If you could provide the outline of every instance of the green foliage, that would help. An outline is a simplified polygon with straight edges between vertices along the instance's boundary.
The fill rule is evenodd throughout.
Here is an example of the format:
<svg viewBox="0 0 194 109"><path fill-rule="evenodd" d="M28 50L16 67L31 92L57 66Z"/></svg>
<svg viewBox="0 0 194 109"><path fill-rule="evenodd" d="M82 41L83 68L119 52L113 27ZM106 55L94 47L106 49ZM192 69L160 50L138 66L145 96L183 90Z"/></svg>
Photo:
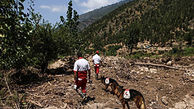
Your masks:
<svg viewBox="0 0 194 109"><path fill-rule="evenodd" d="M132 23L125 34L126 34L126 37L124 42L128 47L131 51L129 52L132 53L132 49L136 46L139 41L140 33L141 28L139 23L135 22L133 23Z"/></svg>
<svg viewBox="0 0 194 109"><path fill-rule="evenodd" d="M70 28L68 29L72 29L73 23L72 17L73 13L72 2L72 0L70 0L70 2L68 4L67 17L67 26Z"/></svg>
<svg viewBox="0 0 194 109"><path fill-rule="evenodd" d="M35 13L33 8L34 4L32 0L29 8L28 9L29 13L25 14L23 11L24 7L23 4L23 0L19 1L19 5L13 0L8 1L4 0L0 1L1 10L0 8L1 15L0 20L0 37L0 63L1 69L13 69L11 68L21 69L27 66L34 66L42 69L43 73L45 71L49 62L56 58L60 55L69 55L74 53L77 48L77 50L80 48L81 38L79 38L77 26L79 24L78 20L79 16L76 11L72 7L72 1L70 1L67 13L67 23L61 15L62 24L57 24L53 26L47 22L43 21L41 24L42 18L41 14Z"/></svg>
<svg viewBox="0 0 194 109"><path fill-rule="evenodd" d="M3 0L1 2L0 0L1 10L0 8L1 17L0 21L1 29L0 34L4 36L2 37L0 37L0 53L1 51L0 61L1 69L6 69L15 68L19 69L28 64L26 60L27 60L27 55L29 51L30 48L29 43L30 45L30 40L29 33L32 29L32 27L26 14L24 14L23 10L23 6L21 1L19 2L19 6L16 4L14 0L7 1Z"/></svg>
<svg viewBox="0 0 194 109"><path fill-rule="evenodd" d="M78 27L81 29L79 30L82 30L94 22L98 20L109 13L123 5L127 3L133 1L131 0L124 0L122 1L121 1L117 3L110 5L97 9L94 10L83 14L81 15L80 16L80 23Z"/></svg>
<svg viewBox="0 0 194 109"><path fill-rule="evenodd" d="M33 38L33 40L31 40L32 44L31 47L32 47L31 51L29 55L29 58L30 56L32 60L33 58L32 62L33 64L33 60L37 66L42 69L42 71L43 73L46 69L48 65L48 62L52 60L57 58L58 54L57 55L58 50L57 49L57 43L54 39L54 35L53 37L54 32L52 27L51 24L43 24L36 27L35 31L34 31L32 36Z"/></svg>
<svg viewBox="0 0 194 109"><path fill-rule="evenodd" d="M172 54L180 53L181 52L177 47L173 47L171 51Z"/></svg>
<svg viewBox="0 0 194 109"><path fill-rule="evenodd" d="M194 56L194 48L192 47L188 47L181 50L178 48L176 47L174 48L170 51L168 53L164 53L164 56L169 57L176 57L189 56Z"/></svg>
<svg viewBox="0 0 194 109"><path fill-rule="evenodd" d="M192 48L185 48L183 52L184 55L187 56L194 56L194 47L190 47Z"/></svg>
<svg viewBox="0 0 194 109"><path fill-rule="evenodd" d="M12 77L3 77L4 75L8 75L6 71L13 69L19 74L17 75L22 75L20 71L24 68L29 66L33 66L40 69L44 72L47 70L48 64L51 61L57 59L58 56L65 55L72 55L75 50L81 47L80 43L82 39L79 37L77 28L79 16L75 10L73 10L71 1L70 0L68 13L67 18L67 22L65 22L64 17L60 17L62 24L57 23L53 26L49 23L44 21L41 15L35 12L33 8L34 4L32 0L29 8L28 9L29 13L24 13L24 8L23 4L24 0L20 0L16 2L15 0L0 0L0 71L4 71L5 73L0 72L0 98L1 102L14 108L22 108L22 102L25 97L13 90L11 90L15 88L9 88L9 81L6 81L5 78L10 79ZM21 77L23 79L27 79Z"/></svg>
<svg viewBox="0 0 194 109"><path fill-rule="evenodd" d="M193 0L185 0L187 1L179 0L156 0L158 1L152 0L135 0L120 7L109 14L103 17L99 20L94 23L87 28L83 30L82 35L85 39L89 39L88 43L91 43L99 48L103 48L105 45L115 43L122 43L128 46L132 53L132 49L136 47L137 43L138 42L147 40L151 42L151 44L158 44L161 46L165 46L166 43L170 41L170 45L175 40L178 42L182 41L187 41L189 46L192 46L193 31L189 27L192 23L192 19L194 18L194 14L192 14L194 11L194 4Z"/></svg>
<svg viewBox="0 0 194 109"><path fill-rule="evenodd" d="M187 41L187 44L190 46L192 46L194 38L194 31L192 30L191 29L189 33L185 33L184 38L185 41Z"/></svg>
<svg viewBox="0 0 194 109"><path fill-rule="evenodd" d="M140 59L144 57L151 57L152 56L153 58L153 54L148 54L144 52L136 52L130 55L126 56L126 58L136 59Z"/></svg>
<svg viewBox="0 0 194 109"><path fill-rule="evenodd" d="M113 45L115 46L109 46L107 51L106 49L106 55L109 56L116 56L117 54L117 50L123 47L120 45Z"/></svg>
<svg viewBox="0 0 194 109"><path fill-rule="evenodd" d="M59 25L59 28L55 29L58 31L54 34L58 34L59 36L60 37L56 36L57 37L60 39L62 39L62 41L61 41L57 39L58 40L60 44L65 43L63 44L67 46L65 48L63 45L59 45L59 47L62 47L60 51L59 50L60 54L60 55L64 54L68 55L73 54L78 50L80 49L81 45L80 45L82 40L78 33L78 28L79 20L78 22L79 16L76 10L73 10L72 5L72 0L70 0L70 2L68 4L67 17L66 21L65 21L63 16L60 17L62 24Z"/></svg>

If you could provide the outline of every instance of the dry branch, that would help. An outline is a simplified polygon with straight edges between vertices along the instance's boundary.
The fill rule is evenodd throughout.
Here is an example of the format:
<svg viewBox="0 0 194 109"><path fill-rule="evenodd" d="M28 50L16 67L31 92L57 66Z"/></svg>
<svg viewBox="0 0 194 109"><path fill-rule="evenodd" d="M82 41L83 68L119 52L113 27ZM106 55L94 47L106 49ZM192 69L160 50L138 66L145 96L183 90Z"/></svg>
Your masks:
<svg viewBox="0 0 194 109"><path fill-rule="evenodd" d="M4 79L6 84L6 86L10 95L10 96L14 96L13 95L11 91L7 81L7 77L5 75ZM20 109L17 103L15 101L14 104L16 109ZM8 74L9 74L9 73L8 72Z"/></svg>
<svg viewBox="0 0 194 109"><path fill-rule="evenodd" d="M30 103L42 108L43 107L40 103L36 101L28 100Z"/></svg>
<svg viewBox="0 0 194 109"><path fill-rule="evenodd" d="M148 66L162 67L170 69L179 70L184 70L184 71L186 70L178 68L171 66L169 66L161 64L147 63L143 63L138 62L134 63L135 65Z"/></svg>

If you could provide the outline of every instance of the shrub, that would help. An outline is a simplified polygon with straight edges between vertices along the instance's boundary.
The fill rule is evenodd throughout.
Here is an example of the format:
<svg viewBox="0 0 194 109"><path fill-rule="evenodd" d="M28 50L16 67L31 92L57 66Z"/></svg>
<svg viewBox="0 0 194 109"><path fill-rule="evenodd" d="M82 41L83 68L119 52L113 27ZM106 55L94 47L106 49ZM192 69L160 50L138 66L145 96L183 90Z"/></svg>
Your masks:
<svg viewBox="0 0 194 109"><path fill-rule="evenodd" d="M106 50L106 55L109 56L116 56L117 54L117 50L123 47L120 45L116 45L114 46L109 46L107 52Z"/></svg>

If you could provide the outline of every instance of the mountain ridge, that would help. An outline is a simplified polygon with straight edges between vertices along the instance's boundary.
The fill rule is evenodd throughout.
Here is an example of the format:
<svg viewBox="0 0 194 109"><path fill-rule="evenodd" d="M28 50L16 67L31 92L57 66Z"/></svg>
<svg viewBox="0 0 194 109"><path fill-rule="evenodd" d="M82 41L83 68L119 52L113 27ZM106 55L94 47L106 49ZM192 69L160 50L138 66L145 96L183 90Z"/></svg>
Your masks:
<svg viewBox="0 0 194 109"><path fill-rule="evenodd" d="M124 4L128 3L129 2L133 0L123 0L114 4L102 7L98 9L96 9L92 11L90 11L81 15L80 14L79 22L80 22L79 26L78 26L80 30L82 30L87 27L87 26L92 24L93 23L97 20L101 18L107 14L111 12Z"/></svg>

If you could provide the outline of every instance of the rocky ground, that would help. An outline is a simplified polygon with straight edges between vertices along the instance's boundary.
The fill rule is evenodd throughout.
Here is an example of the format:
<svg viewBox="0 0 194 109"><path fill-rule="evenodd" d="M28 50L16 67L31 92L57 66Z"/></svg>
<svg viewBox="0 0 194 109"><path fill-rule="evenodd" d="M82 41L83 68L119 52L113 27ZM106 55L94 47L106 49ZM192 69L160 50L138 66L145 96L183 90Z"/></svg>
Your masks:
<svg viewBox="0 0 194 109"><path fill-rule="evenodd" d="M148 58L136 60L131 60L118 57L102 57L103 61L102 65L100 69L100 75L106 76L115 79L121 85L125 87L123 88L135 89L141 92L145 98L147 109L194 109L194 57L185 57L178 59L150 59ZM75 92L73 88L74 82L72 70L73 60L66 59L60 60L49 66L50 72L48 81L42 82L41 84L33 85L24 89L25 93L27 93L27 101L34 104L34 108L57 109L57 108L64 109L119 109L123 107L117 97L101 89L105 87L97 80L95 80L94 76L93 65L91 61L92 57L91 56L87 58L90 62L92 70L92 83L87 85L87 94L89 97L88 101L85 103L82 102L82 98ZM131 109L136 109L135 103L129 102Z"/></svg>

